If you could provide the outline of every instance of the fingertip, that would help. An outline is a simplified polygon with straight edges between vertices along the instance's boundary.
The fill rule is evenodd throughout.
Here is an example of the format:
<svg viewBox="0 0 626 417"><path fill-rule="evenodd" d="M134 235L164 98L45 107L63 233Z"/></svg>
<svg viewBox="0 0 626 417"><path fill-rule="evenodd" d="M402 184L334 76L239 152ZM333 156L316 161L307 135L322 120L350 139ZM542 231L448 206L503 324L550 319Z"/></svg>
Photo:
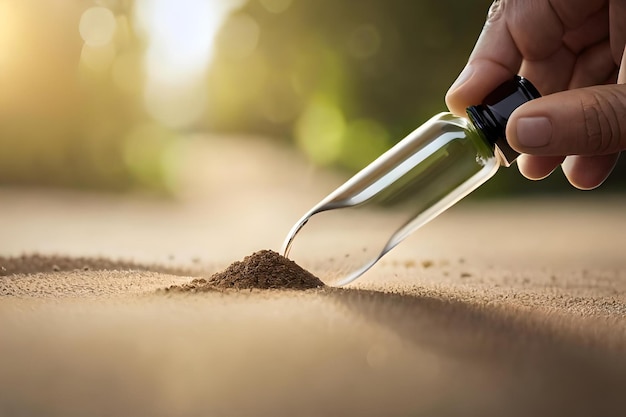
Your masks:
<svg viewBox="0 0 626 417"><path fill-rule="evenodd" d="M517 162L518 168L521 174L528 179L533 180L540 180L547 177L562 163L565 158L561 156L545 157L523 154L518 157Z"/></svg>
<svg viewBox="0 0 626 417"><path fill-rule="evenodd" d="M468 107L481 104L485 97L498 87L502 83L512 78L515 74L500 64L489 60L479 59L474 59L466 66L449 89L445 97L446 104L451 112L460 115L464 115Z"/></svg>
<svg viewBox="0 0 626 417"><path fill-rule="evenodd" d="M468 106L463 93L465 86L474 73L474 69L471 65L467 65L461 72L457 78L450 87L445 97L445 101L448 108L452 113L459 115L465 115L465 110Z"/></svg>
<svg viewBox="0 0 626 417"><path fill-rule="evenodd" d="M576 172L576 166L577 164L574 156L570 156L565 160L561 166L562 171L570 184L574 187L580 190L587 191L596 188L601 184L596 181L591 181L583 176Z"/></svg>
<svg viewBox="0 0 626 417"><path fill-rule="evenodd" d="M564 174L572 186L581 190L591 190L596 188L603 184L613 170L619 157L619 153L614 154L597 156L570 156L565 159L561 166Z"/></svg>

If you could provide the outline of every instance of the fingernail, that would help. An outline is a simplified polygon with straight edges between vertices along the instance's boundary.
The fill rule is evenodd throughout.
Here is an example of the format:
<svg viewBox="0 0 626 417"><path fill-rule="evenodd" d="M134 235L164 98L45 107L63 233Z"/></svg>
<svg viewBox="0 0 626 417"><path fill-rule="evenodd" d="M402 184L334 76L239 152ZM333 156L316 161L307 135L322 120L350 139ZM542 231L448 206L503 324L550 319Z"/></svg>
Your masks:
<svg viewBox="0 0 626 417"><path fill-rule="evenodd" d="M462 71L454 82L449 89L449 93L457 89L462 85L470 78L473 73L473 67L469 65L462 70Z"/></svg>
<svg viewBox="0 0 626 417"><path fill-rule="evenodd" d="M552 126L550 120L545 117L526 117L518 120L516 132L517 134L517 141L520 146L530 148L534 148L545 147L550 143L552 134Z"/></svg>

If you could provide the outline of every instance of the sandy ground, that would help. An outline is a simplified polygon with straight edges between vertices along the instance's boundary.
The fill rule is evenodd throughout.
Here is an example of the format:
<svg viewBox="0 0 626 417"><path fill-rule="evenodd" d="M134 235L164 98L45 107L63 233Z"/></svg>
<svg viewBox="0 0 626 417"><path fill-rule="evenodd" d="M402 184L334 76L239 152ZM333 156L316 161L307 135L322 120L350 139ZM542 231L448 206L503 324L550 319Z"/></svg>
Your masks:
<svg viewBox="0 0 626 417"><path fill-rule="evenodd" d="M65 262L28 257L12 261L0 275L0 416L346 416L555 416L623 415L626 405L626 200L585 194L580 198L461 203L403 243L362 278L346 288L300 292L258 291L233 293L165 294L158 289L207 275L258 249L279 249L286 232L300 215L341 181L336 177L313 170L295 155L259 142L213 140L189 162L188 190L175 202L144 196L122 196L34 190L0 189L0 257L28 254L105 257L107 262L86 259Z"/></svg>

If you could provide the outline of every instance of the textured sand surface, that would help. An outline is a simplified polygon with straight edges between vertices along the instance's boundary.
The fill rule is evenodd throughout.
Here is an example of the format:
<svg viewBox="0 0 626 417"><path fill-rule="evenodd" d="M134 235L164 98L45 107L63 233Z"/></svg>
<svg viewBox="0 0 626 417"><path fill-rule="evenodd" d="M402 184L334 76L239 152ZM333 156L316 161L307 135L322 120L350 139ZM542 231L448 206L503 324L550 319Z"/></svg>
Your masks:
<svg viewBox="0 0 626 417"><path fill-rule="evenodd" d="M196 191L177 201L32 190L1 190L0 289L0 416L175 416L347 416L555 416L623 415L626 405L626 200L605 197L561 200L521 200L483 203L464 202L425 227L348 288L301 291L257 291L193 294L165 294L158 289L208 275L260 248L278 249L292 222L336 184L334 179L311 171L291 154L250 142L249 160L237 153L234 145L215 141L219 154L205 154L194 168L195 184ZM223 184L210 174L229 168L237 174ZM6 258L35 251L45 255L41 257Z"/></svg>

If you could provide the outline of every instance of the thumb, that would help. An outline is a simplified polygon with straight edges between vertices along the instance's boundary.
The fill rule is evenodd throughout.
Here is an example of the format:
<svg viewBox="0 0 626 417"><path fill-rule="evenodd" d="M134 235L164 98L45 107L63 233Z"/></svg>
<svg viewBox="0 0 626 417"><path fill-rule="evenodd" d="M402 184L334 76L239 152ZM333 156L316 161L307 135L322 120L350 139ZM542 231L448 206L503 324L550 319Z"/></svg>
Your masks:
<svg viewBox="0 0 626 417"><path fill-rule="evenodd" d="M564 91L533 100L521 106L513 112L507 125L507 138L511 146L521 153L556 156L561 155L606 155L626 150L626 85L612 84Z"/></svg>

